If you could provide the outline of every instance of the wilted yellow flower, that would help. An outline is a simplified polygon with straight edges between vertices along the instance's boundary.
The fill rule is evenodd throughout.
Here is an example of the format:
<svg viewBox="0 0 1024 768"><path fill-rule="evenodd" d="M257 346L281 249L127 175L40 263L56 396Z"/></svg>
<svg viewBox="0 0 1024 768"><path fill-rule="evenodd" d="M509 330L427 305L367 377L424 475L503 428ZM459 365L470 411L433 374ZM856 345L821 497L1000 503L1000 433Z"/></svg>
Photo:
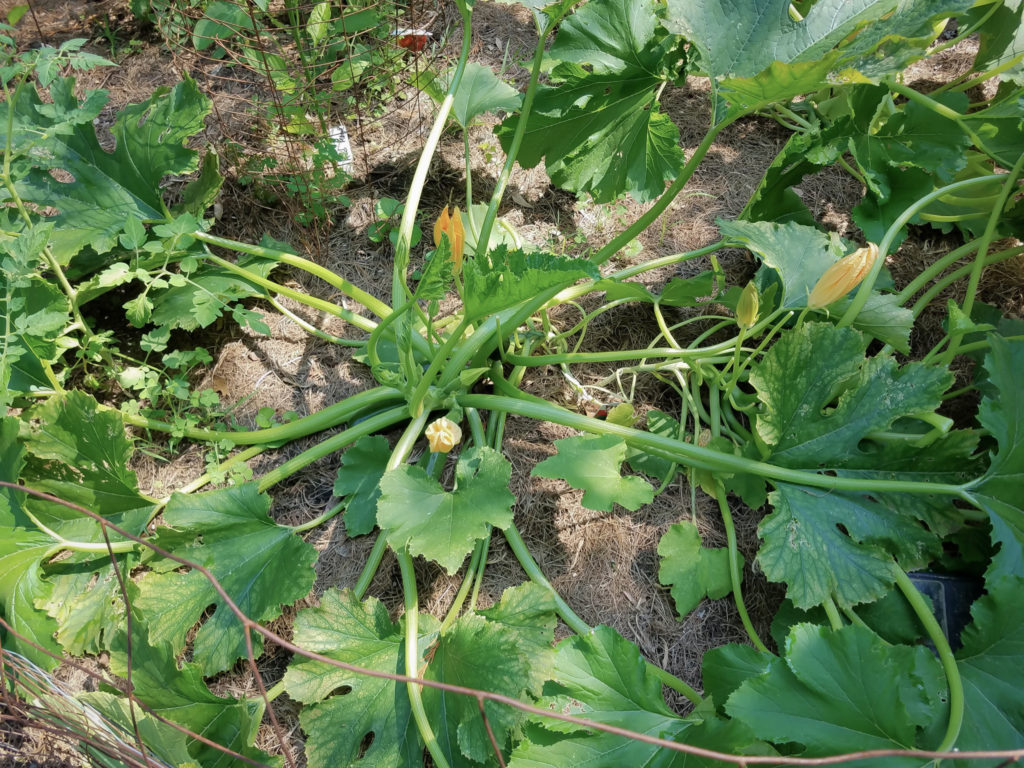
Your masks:
<svg viewBox="0 0 1024 768"><path fill-rule="evenodd" d="M462 432L460 427L445 416L431 423L425 430L431 452L440 453L449 453L461 440Z"/></svg>
<svg viewBox="0 0 1024 768"><path fill-rule="evenodd" d="M862 281L871 269L879 253L877 245L870 243L841 259L826 270L814 287L809 296L807 306L812 309L819 309L829 305L846 295Z"/></svg>
<svg viewBox="0 0 1024 768"><path fill-rule="evenodd" d="M434 226L433 236L435 247L440 246L442 234L447 234L451 251L451 258L454 263L454 269L457 274L461 268L465 244L465 230L458 207L456 206L452 215L450 215L447 204Z"/></svg>
<svg viewBox="0 0 1024 768"><path fill-rule="evenodd" d="M745 330L749 330L756 322L759 310L759 293L757 287L753 282L749 282L742 292L737 304L736 317L738 325Z"/></svg>

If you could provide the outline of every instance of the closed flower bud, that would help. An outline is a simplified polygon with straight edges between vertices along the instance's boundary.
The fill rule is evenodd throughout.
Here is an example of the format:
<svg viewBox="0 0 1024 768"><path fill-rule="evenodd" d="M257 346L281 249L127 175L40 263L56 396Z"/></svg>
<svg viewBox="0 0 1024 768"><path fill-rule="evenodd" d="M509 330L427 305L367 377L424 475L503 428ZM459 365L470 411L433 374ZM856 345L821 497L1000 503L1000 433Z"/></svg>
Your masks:
<svg viewBox="0 0 1024 768"><path fill-rule="evenodd" d="M749 282L742 292L737 304L736 317L738 325L745 330L749 330L756 322L759 310L759 293L757 287L753 282Z"/></svg>
<svg viewBox="0 0 1024 768"><path fill-rule="evenodd" d="M461 428L445 416L431 423L425 431L431 452L438 453L448 453L461 441L462 433Z"/></svg>
<svg viewBox="0 0 1024 768"><path fill-rule="evenodd" d="M460 272L465 245L465 230L458 207L456 206L451 216L447 205L434 225L433 237L435 246L440 247L442 234L447 235L455 272Z"/></svg>
<svg viewBox="0 0 1024 768"><path fill-rule="evenodd" d="M877 245L870 243L865 247L861 248L843 258L828 268L815 285L808 298L807 306L812 309L818 309L828 306L844 296L859 284L870 271L879 253Z"/></svg>

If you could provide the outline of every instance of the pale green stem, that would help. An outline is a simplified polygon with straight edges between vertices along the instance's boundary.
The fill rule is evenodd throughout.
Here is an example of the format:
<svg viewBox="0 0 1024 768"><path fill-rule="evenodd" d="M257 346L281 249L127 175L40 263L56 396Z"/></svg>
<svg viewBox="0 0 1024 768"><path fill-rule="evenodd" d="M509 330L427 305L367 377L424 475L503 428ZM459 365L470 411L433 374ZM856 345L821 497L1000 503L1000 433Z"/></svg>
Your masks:
<svg viewBox="0 0 1024 768"><path fill-rule="evenodd" d="M305 523L299 525L291 526L292 532L298 534L310 530L326 522L334 517L346 507L348 501L342 501L320 515Z"/></svg>
<svg viewBox="0 0 1024 768"><path fill-rule="evenodd" d="M650 226L667 208L687 183L720 132L741 117L741 112L728 116L710 129L680 172L676 179L650 208L633 223L589 259L599 265L608 260Z"/></svg>
<svg viewBox="0 0 1024 768"><path fill-rule="evenodd" d="M989 150L981 138L969 125L964 115L926 95L919 92L908 86L893 80L887 80L886 85L889 89L915 102L956 123L960 128L971 140L975 147L997 163L1001 164L1005 162Z"/></svg>
<svg viewBox="0 0 1024 768"><path fill-rule="evenodd" d="M393 311L385 303L331 271L311 261L291 253L240 242L208 234L199 229L190 236L202 242L255 256L274 260L305 271L317 277L331 285L381 318L388 316Z"/></svg>
<svg viewBox="0 0 1024 768"><path fill-rule="evenodd" d="M252 271L217 256L211 252L207 252L205 259L243 277L248 281L254 283L271 291L280 294L312 308L319 310L340 318L352 325L370 333L377 327L377 323L327 301L313 297L262 277Z"/></svg>
<svg viewBox="0 0 1024 768"><path fill-rule="evenodd" d="M573 631L580 635L588 635L593 629L573 611L547 579L529 551L517 528L512 524L503 532L510 547L531 581L549 592L555 604L558 615ZM648 671L655 675L661 682L680 693L697 705L702 703L702 697L691 687L670 673L645 660Z"/></svg>
<svg viewBox="0 0 1024 768"><path fill-rule="evenodd" d="M410 422L399 439L387 463L385 471L392 471L405 462L424 428L430 412L425 410ZM387 550L387 539L383 531L379 531L377 538L354 588L355 594L360 600L365 593L373 579Z"/></svg>
<svg viewBox="0 0 1024 768"><path fill-rule="evenodd" d="M485 540L481 539L476 543L468 566L459 589L439 629L439 633L443 635L457 619L467 596L474 582L477 567L482 554L483 547Z"/></svg>
<svg viewBox="0 0 1024 768"><path fill-rule="evenodd" d="M546 25L540 33L532 64L530 77L519 114L518 122L509 146L505 163L499 175L477 238L477 249L478 255L485 253L494 224L497 217L497 212L524 138L538 86L545 50L545 45L548 35L562 17L549 18Z"/></svg>
<svg viewBox="0 0 1024 768"><path fill-rule="evenodd" d="M317 460L343 448L364 436L376 433L391 426L408 417L408 412L404 404L370 417L356 425L336 434L294 457L265 475L261 480L258 487L261 492L286 479L296 472Z"/></svg>
<svg viewBox="0 0 1024 768"><path fill-rule="evenodd" d="M348 339L332 335L314 326L287 308L272 296L268 301L275 309L308 333L316 337L337 345L351 347L362 347L366 345L366 340L358 340Z"/></svg>
<svg viewBox="0 0 1024 768"><path fill-rule="evenodd" d="M403 548L402 552L396 552L403 584L405 632L405 674L415 677L420 677L419 665L420 659L418 637L418 599L415 575L411 558L407 550ZM437 768L449 768L449 764L437 741L422 701L421 692L422 688L419 684L408 682L407 689L411 710L419 732Z"/></svg>
<svg viewBox="0 0 1024 768"><path fill-rule="evenodd" d="M190 427L184 428L179 432L186 438L211 442L229 441L237 445L265 445L287 442L337 426L364 411L375 408L380 408L396 402L400 397L400 391L387 387L376 387L352 396L312 414L288 423L264 429L238 432ZM177 427L164 422L129 413L119 412L120 418L128 425L169 433L177 431Z"/></svg>
<svg viewBox="0 0 1024 768"><path fill-rule="evenodd" d="M831 597L827 597L823 602L823 607L828 618L831 628L836 632L844 626L837 607L835 603Z"/></svg>
<svg viewBox="0 0 1024 768"><path fill-rule="evenodd" d="M715 472L749 473L771 480L825 489L864 493L897 492L946 495L960 498L974 505L974 500L967 491L969 484L962 485L898 480L872 480L834 476L811 471L785 468L639 430L591 418L559 407L540 399L518 393L512 396L493 394L465 394L457 398L460 405L493 411L501 410L518 415L559 424L593 434L613 434L623 438L630 445L686 465ZM499 378L494 385L504 393L503 384Z"/></svg>
<svg viewBox="0 0 1024 768"><path fill-rule="evenodd" d="M964 713L964 692L962 680L955 658L943 631L926 601L903 570L896 568L896 584L916 614L938 654L949 688L949 716L947 728L941 743L934 750L939 752L946 752L954 747L962 726Z"/></svg>
<svg viewBox="0 0 1024 768"><path fill-rule="evenodd" d="M430 165L453 105L454 95L461 81L468 59L471 43L469 16L463 13L463 42L460 56L446 95L440 105L432 127L421 151L418 163L411 182L399 226L395 250L392 289L392 306L396 311L408 300L406 278L409 261L412 234L420 200Z"/></svg>
<svg viewBox="0 0 1024 768"><path fill-rule="evenodd" d="M980 246L973 263L969 278L965 297L961 309L969 319L973 310L974 303L984 269L988 248L992 240L1007 201L1016 184L1024 165L1024 153L1022 153L1006 177L1000 195L993 208L985 229L980 239ZM949 347L940 359L941 364L948 366L958 352L963 333L953 333Z"/></svg>
<svg viewBox="0 0 1024 768"><path fill-rule="evenodd" d="M748 614L742 595L742 576L740 572L736 534L724 487L720 481L715 481L715 488L716 492L715 497L718 504L725 528L727 537L730 576L735 604L744 628L755 648L762 653L770 653L769 649L761 640Z"/></svg>
<svg viewBox="0 0 1024 768"><path fill-rule="evenodd" d="M215 474L220 474L235 465L245 462L266 450L266 445L253 445L221 462L214 471L205 473L192 482L176 490L175 493L184 494L191 494L211 482ZM160 506L165 506L168 499L163 499Z"/></svg>
<svg viewBox="0 0 1024 768"><path fill-rule="evenodd" d="M951 192L995 181L1004 181L1004 173L990 176L977 177L956 182L935 190L919 199L905 210L888 229L878 245L879 254L869 273L862 282L851 304L837 324L838 327L845 327L852 324L863 308L873 290L874 285L888 255L890 247L902 228L918 212L934 201Z"/></svg>
<svg viewBox="0 0 1024 768"><path fill-rule="evenodd" d="M973 268L973 264L964 266L936 281L914 304L911 308L912 313L916 317L944 290L950 285L969 275ZM988 256L985 260L985 265L989 266L1018 256L1024 252L1024 246L1004 250Z"/></svg>

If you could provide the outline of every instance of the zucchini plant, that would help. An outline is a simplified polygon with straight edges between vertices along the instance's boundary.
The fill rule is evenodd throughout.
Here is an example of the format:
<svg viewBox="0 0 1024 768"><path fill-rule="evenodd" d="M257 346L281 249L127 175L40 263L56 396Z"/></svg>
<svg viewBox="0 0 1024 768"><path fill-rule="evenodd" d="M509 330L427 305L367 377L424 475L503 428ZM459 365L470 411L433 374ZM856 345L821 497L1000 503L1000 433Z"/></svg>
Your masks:
<svg viewBox="0 0 1024 768"><path fill-rule="evenodd" d="M111 685L81 697L167 764L295 764L290 750L272 756L252 745L266 707L283 692L299 703L308 766L566 766L779 764L826 756L913 767L942 758L984 765L1024 755L1021 588L1024 577L1024 412L1022 323L977 300L984 268L1021 255L1019 179L1024 161L1018 3L967 0L754 2L654 0L525 1L539 32L528 85L520 94L471 58L473 1L458 0L464 33L396 227L391 297L387 302L268 238L256 246L219 236L202 216L220 182L216 166L185 146L209 107L190 81L120 113L113 155L100 149L91 123L105 100L97 92L80 99L57 65L82 63L73 49L5 55L1 369L8 414L0 426L0 603L4 647L52 670L62 655L109 653L111 673L129 681L131 697ZM651 662L612 628L587 626L545 577L518 531L503 438L509 415L577 430L530 472L583 490L583 506L641 512L680 472L718 505L729 544L705 548L692 522L682 518L660 540L661 577L684 616L703 598L732 597L750 639L705 654L700 690ZM226 313L257 330L266 328L246 298L284 312L281 295L348 322L352 338L333 336L292 315L308 332L357 351L376 385L289 423L243 432L171 418L143 402L118 411L76 386L93 374L130 382L155 366L127 358L110 333L94 330L82 308L115 286L136 288L124 309L157 354L175 329L194 330ZM770 115L793 131L738 220L718 221L720 240L699 249L615 269L611 259L657 221L684 188L722 131L753 115ZM650 206L607 244L577 259L526 246L497 216L512 169L542 161L553 183L602 203L627 194ZM216 697L203 681L261 653L268 631L251 631L312 591L317 553L302 535L340 513L348 535L377 537L358 581L297 612L289 665L281 681L253 699ZM489 201L477 202L467 166L465 209L445 210L433 231L434 248L413 280L410 247L429 167L443 132L493 110L508 113L495 130L507 157ZM128 467L133 448L126 426L237 449L226 468L302 437L322 435L314 445L253 480L202 492L207 475L164 500L145 496ZM596 420L524 391L523 379L533 367L615 365L612 382L652 376L677 393L677 412L651 411L643 425L627 402ZM764 512L755 563L787 592L771 638L759 635L745 608L732 509L738 500ZM807 174L834 163L865 185L853 218L866 237L856 244L819 228L792 188ZM336 507L307 523L288 527L272 520L270 492L311 462L337 454ZM971 562L985 582L967 627L953 643L910 574ZM982 41L971 76L924 95L902 81L904 68L929 54L950 18ZM644 348L582 352L574 341L603 312L630 302L649 307L659 332ZM659 102L663 90L696 75L710 79L712 109L705 137L688 153ZM912 223L958 233L964 242L897 288L884 270ZM493 536L505 537L526 579L484 610L476 600ZM917 318L943 289L965 281L964 299L949 303L944 337L917 361L906 359ZM423 558L464 579L446 616L421 613L414 559ZM389 549L400 566L405 608L398 621L367 591ZM272 279L282 266L309 272L346 297L347 306L303 294ZM653 291L630 278L705 256L713 269ZM760 264L750 284L727 286L714 254L743 248ZM163 176L199 171L175 207L160 196ZM553 308L598 296L572 328L553 320ZM976 422L955 424L942 408L974 401ZM685 716L666 705L663 685L692 702ZM955 382L953 365L975 359L974 378ZM554 644L558 619L573 633ZM691 309L679 323L667 308Z"/></svg>

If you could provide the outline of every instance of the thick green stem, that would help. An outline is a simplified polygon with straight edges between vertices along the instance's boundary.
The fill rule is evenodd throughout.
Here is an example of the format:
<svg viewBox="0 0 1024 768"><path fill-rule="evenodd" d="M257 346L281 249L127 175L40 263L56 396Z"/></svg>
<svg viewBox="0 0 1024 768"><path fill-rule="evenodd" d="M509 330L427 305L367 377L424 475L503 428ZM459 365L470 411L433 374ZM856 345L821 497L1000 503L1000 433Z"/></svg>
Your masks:
<svg viewBox="0 0 1024 768"><path fill-rule="evenodd" d="M896 480L870 480L835 476L809 471L785 468L639 430L591 418L559 407L538 398L510 392L506 395L490 394L466 394L456 398L462 406L494 411L501 411L558 424L594 434L613 434L621 437L630 445L694 468L712 471L753 474L771 480L825 489L863 493L898 492L956 496L974 504L964 485ZM503 382L495 380L496 387L504 393Z"/></svg>
<svg viewBox="0 0 1024 768"><path fill-rule="evenodd" d="M737 113L728 116L710 129L691 157L681 170L677 178L651 207L632 224L591 257L591 261L597 264L602 264L609 259L651 225L668 207L685 186L720 132L743 115Z"/></svg>
<svg viewBox="0 0 1024 768"><path fill-rule="evenodd" d="M1024 154L1021 154L1008 174L980 239L979 249L972 265L965 296L961 309L967 317L971 317L975 299L985 265L988 248L993 239L1007 201L1012 191L1016 188L1018 179L1024 167ZM950 346L940 359L940 364L948 366L956 355L962 338L963 333L952 333Z"/></svg>
<svg viewBox="0 0 1024 768"><path fill-rule="evenodd" d="M406 549L396 553L403 585L405 633L405 671L407 675L419 677L420 673L418 668L420 660L418 637L418 600L415 575L411 557ZM419 732L437 768L449 768L449 764L434 734L422 701L420 684L409 682L407 688L412 713Z"/></svg>
<svg viewBox="0 0 1024 768"><path fill-rule="evenodd" d="M205 473L189 484L175 490L175 493L186 494L192 493L213 481L214 477L220 476L227 470L238 464L245 462L266 450L266 445L254 445L231 456L217 466L215 470ZM160 505L161 509L168 499L164 499Z"/></svg>
<svg viewBox="0 0 1024 768"><path fill-rule="evenodd" d="M338 503L330 509L320 515L305 523L299 525L291 526L293 533L301 533L316 528L334 517L346 507L347 503L346 500Z"/></svg>
<svg viewBox="0 0 1024 768"><path fill-rule="evenodd" d="M330 334L318 328L305 320L297 314L286 307L273 297L268 298L268 302L280 313L291 320L297 325L308 333L316 337L337 345L349 347L365 347L367 343L366 340L362 340L348 339Z"/></svg>
<svg viewBox="0 0 1024 768"><path fill-rule="evenodd" d="M384 407L397 401L401 396L400 391L387 387L376 387L352 396L310 415L288 423L264 429L238 432L190 427L182 429L179 433L186 438L210 442L230 441L236 445L267 445L287 442L337 426L347 421L355 415L370 409ZM178 432L178 428L168 423L129 413L119 413L125 424L167 433Z"/></svg>
<svg viewBox="0 0 1024 768"><path fill-rule="evenodd" d="M315 461L343 448L364 436L369 435L390 427L408 417L408 412L404 404L373 416L329 438L294 457L265 475L259 483L259 488L261 492L284 480Z"/></svg>
<svg viewBox="0 0 1024 768"><path fill-rule="evenodd" d="M560 20L559 16L548 19L544 29L540 32L532 63L530 78L519 114L517 124L506 157L505 163L499 175L477 238L477 255L486 253L490 235L497 217L497 212L524 138L537 90L543 62L547 37Z"/></svg>
<svg viewBox="0 0 1024 768"><path fill-rule="evenodd" d="M929 204L951 192L985 183L1002 182L1005 177L1004 173L988 176L976 177L956 182L935 190L919 199L905 210L887 230L878 246L879 254L869 273L862 282L852 302L838 323L837 327L845 327L852 324L866 303L873 290L875 282L883 267L893 242L910 219Z"/></svg>
<svg viewBox="0 0 1024 768"><path fill-rule="evenodd" d="M766 645L762 642L753 625L746 608L742 595L742 576L740 572L737 542L735 528L729 507L724 486L719 482L715 483L716 498L726 531L730 574L734 599L743 626L755 648L759 651L765 653L770 652Z"/></svg>
<svg viewBox="0 0 1024 768"><path fill-rule="evenodd" d="M975 147L998 164L1005 164L1005 161L989 150L984 142L968 124L963 115L938 101L907 86L894 80L887 80L886 85L889 89L931 110L937 114L956 123L960 128L971 140Z"/></svg>
<svg viewBox="0 0 1024 768"><path fill-rule="evenodd" d="M248 281L256 284L269 290L292 299L311 308L333 315L366 332L371 332L377 327L377 323L327 301L313 297L307 294L276 283L238 265L208 252L205 257L208 261L243 277Z"/></svg>
<svg viewBox="0 0 1024 768"><path fill-rule="evenodd" d="M916 614L938 654L949 688L949 716L947 728L941 743L934 750L939 752L946 752L954 747L962 726L964 713L964 692L962 680L955 658L943 631L926 601L903 570L896 568L896 584Z"/></svg>
<svg viewBox="0 0 1024 768"><path fill-rule="evenodd" d="M830 596L823 601L823 607L831 627L833 631L837 631L843 627L843 624L837 607L834 601Z"/></svg>
<svg viewBox="0 0 1024 768"><path fill-rule="evenodd" d="M409 423L396 444L384 471L394 470L406 461L416 441L422 432L429 416L429 411L425 410ZM359 600L364 595L376 573L387 549L387 540L384 532L380 531L356 584L354 592Z"/></svg>
<svg viewBox="0 0 1024 768"><path fill-rule="evenodd" d="M383 319L392 312L391 308L385 303L331 271L309 260L287 252L248 244L216 236L198 230L190 235L201 242L260 257L272 259L307 272L323 280Z"/></svg>
<svg viewBox="0 0 1024 768"><path fill-rule="evenodd" d="M439 633L443 635L447 630L457 619L467 596L474 582L477 568L484 548L485 540L481 539L476 543L468 566L459 589L439 629Z"/></svg>
<svg viewBox="0 0 1024 768"><path fill-rule="evenodd" d="M962 267L936 281L928 290L923 293L910 309L916 318L943 290L950 285L968 276L973 268L973 263ZM1024 252L1024 247L1017 247L1004 250L987 256L984 261L986 267L1018 256Z"/></svg>
<svg viewBox="0 0 1024 768"><path fill-rule="evenodd" d="M446 95L439 107L434 123L422 149L409 189L398 230L394 261L392 289L392 306L396 311L408 300L406 278L411 246L411 239L420 200L431 162L453 106L454 97L462 78L468 59L472 41L469 14L463 12L463 38L462 49Z"/></svg>
<svg viewBox="0 0 1024 768"><path fill-rule="evenodd" d="M512 524L503 531L508 544L531 581L549 592L555 604L558 615L573 631L580 635L589 634L593 629L573 611L547 579L529 551L517 528ZM647 669L664 684L683 695L696 705L702 704L702 697L690 686L670 673L647 661Z"/></svg>

